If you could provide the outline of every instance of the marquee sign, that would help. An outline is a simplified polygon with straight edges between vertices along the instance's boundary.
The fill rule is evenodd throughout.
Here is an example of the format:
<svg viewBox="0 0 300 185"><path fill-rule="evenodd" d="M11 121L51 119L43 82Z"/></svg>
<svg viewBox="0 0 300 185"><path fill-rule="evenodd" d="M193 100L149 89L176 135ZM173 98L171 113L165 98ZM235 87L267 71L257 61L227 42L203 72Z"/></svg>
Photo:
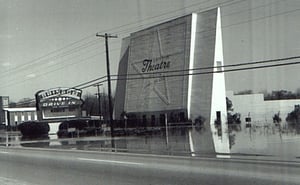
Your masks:
<svg viewBox="0 0 300 185"><path fill-rule="evenodd" d="M67 97L77 99L81 99L81 97L82 91L78 89L70 88L55 88L57 89L44 90L37 92L37 94L36 95L39 100L42 101L53 98L54 97L58 97L56 96L63 97Z"/></svg>
<svg viewBox="0 0 300 185"><path fill-rule="evenodd" d="M43 120L46 119L57 119L75 117L80 117L81 115L81 105L83 104L83 100L81 99L82 91L78 89L72 88L52 88L54 89L44 90L38 91L35 96L36 96L36 103L38 114L38 118Z"/></svg>
<svg viewBox="0 0 300 185"><path fill-rule="evenodd" d="M50 101L44 102L40 105L43 107L64 107L74 105L81 105L82 103L82 101L75 100L68 98L52 98L54 99L50 99Z"/></svg>

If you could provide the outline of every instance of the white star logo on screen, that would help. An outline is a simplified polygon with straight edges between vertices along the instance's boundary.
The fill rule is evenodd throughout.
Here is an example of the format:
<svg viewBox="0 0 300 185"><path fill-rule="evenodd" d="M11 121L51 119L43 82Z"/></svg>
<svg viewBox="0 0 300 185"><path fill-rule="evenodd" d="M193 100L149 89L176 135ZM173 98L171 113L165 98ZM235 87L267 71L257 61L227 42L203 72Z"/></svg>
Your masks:
<svg viewBox="0 0 300 185"><path fill-rule="evenodd" d="M158 29L153 35L153 40L151 48L151 57L147 58L142 61L138 61L133 63L132 64L133 69L142 77L143 81L143 96L146 98L158 97L162 100L161 101L168 105L170 104L169 93L167 81L167 78L164 76L168 74L166 73L158 73L162 70L167 69L171 66L170 65L169 57L162 54L161 44L160 37ZM146 101L142 102L146 104Z"/></svg>

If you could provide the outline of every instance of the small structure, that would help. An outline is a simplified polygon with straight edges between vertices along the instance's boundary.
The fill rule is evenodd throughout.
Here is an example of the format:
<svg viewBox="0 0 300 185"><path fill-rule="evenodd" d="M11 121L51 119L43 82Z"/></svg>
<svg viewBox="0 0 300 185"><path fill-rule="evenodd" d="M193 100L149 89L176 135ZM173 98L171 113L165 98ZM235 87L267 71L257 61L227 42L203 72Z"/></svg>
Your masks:
<svg viewBox="0 0 300 185"><path fill-rule="evenodd" d="M8 108L9 104L9 97L7 96L0 96L0 124L6 124L6 119L7 121L6 116L5 112L4 109L4 108Z"/></svg>
<svg viewBox="0 0 300 185"><path fill-rule="evenodd" d="M35 121L37 120L37 116L36 109L35 107L23 107L19 108L5 108L3 109L5 113L5 122L6 126L16 126L23 122L28 121Z"/></svg>
<svg viewBox="0 0 300 185"><path fill-rule="evenodd" d="M260 93L254 94L250 94L236 95L231 91L227 91L226 96L233 102L235 112L241 113L241 120L245 120L245 124L250 121L252 125L253 124L262 126L266 124L272 124L274 115L280 112L280 116L282 119L282 124L285 124L285 119L289 113L293 111L296 105L300 105L300 99L294 99L272 100L264 100L264 94ZM249 112L251 115L251 120L247 119L245 118L249 118Z"/></svg>
<svg viewBox="0 0 300 185"><path fill-rule="evenodd" d="M9 108L9 97L7 96L0 96L0 120L2 125L8 127L14 127L18 125L23 122L28 121L33 121L37 120L37 116L36 109L35 107L25 107L13 108Z"/></svg>

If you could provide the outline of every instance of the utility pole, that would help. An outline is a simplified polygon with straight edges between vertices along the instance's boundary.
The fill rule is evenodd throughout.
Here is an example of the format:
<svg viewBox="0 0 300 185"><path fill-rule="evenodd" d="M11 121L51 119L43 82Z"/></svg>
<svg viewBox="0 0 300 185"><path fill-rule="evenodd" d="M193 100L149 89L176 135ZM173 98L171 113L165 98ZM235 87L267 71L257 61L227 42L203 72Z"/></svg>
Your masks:
<svg viewBox="0 0 300 185"><path fill-rule="evenodd" d="M95 85L97 88L98 93L96 94L98 98L98 102L99 114L99 118L101 124L102 107L101 109L101 97L100 90L100 86L104 85L102 84L97 84Z"/></svg>
<svg viewBox="0 0 300 185"><path fill-rule="evenodd" d="M112 111L111 89L111 85L110 70L109 55L108 42L108 38L117 38L117 36L109 35L111 34L106 33L103 35L97 33L96 35L97 37L101 37L105 38L106 55L107 71L108 87L108 91L109 105L109 109L110 125L111 133L111 137L114 137L114 133L113 118L112 114L113 110Z"/></svg>

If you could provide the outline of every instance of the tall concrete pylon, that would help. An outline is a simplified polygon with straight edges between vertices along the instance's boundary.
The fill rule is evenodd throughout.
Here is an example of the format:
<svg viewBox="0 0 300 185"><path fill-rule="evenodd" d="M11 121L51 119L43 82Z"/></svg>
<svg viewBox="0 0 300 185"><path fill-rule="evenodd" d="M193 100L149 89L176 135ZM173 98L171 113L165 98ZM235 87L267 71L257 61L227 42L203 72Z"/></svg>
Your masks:
<svg viewBox="0 0 300 185"><path fill-rule="evenodd" d="M223 52L222 33L221 19L220 8L218 8L216 28L215 49L214 63L213 84L212 90L211 109L211 115L210 122L212 133L213 140L216 152L219 153L230 153L229 144L228 128L227 121L226 93L225 83L224 64Z"/></svg>

